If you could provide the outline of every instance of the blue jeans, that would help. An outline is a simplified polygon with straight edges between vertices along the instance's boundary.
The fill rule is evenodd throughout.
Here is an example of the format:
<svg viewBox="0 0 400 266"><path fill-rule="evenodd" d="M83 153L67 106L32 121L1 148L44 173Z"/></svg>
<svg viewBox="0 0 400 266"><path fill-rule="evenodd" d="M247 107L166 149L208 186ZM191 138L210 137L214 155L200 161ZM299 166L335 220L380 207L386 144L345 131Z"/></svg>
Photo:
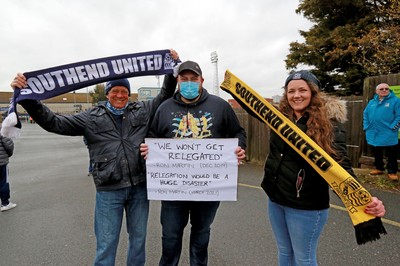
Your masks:
<svg viewBox="0 0 400 266"><path fill-rule="evenodd" d="M149 211L149 202L147 198L146 184L140 184L135 186L113 191L97 191L96 196L95 219L94 224L97 243L95 260L94 265L105 265L107 266L114 265L123 217L124 209L126 214L126 226L129 237L127 265L145 265L145 246L147 227L147 223Z"/></svg>
<svg viewBox="0 0 400 266"><path fill-rule="evenodd" d="M278 250L278 258L280 266L297 265L307 265L311 266L318 265L316 256L318 241L323 228L327 221L328 217L329 209L319 210L305 210L295 209L280 205L268 200L268 210L270 222L276 239Z"/></svg>
<svg viewBox="0 0 400 266"><path fill-rule="evenodd" d="M0 195L1 205L5 206L9 204L10 193L10 189L9 184L7 180L8 174L8 165L4 165L0 166Z"/></svg>
<svg viewBox="0 0 400 266"><path fill-rule="evenodd" d="M207 265L208 259L208 245L210 237L211 224L212 224L219 206L220 202L177 201L162 201L161 213L162 235L162 254L159 265L178 265L182 247L182 240L184 229L186 226L190 217L191 228L190 237L190 266Z"/></svg>

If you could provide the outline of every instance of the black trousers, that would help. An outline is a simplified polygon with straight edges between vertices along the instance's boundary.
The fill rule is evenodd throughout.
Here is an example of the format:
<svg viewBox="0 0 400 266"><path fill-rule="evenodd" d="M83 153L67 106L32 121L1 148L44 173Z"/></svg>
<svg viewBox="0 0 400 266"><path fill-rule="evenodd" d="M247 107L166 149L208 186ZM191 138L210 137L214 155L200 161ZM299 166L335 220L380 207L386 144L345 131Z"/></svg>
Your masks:
<svg viewBox="0 0 400 266"><path fill-rule="evenodd" d="M387 162L386 167L388 174L393 174L397 173L398 168L397 159L397 145L392 145L394 146L372 146L372 151L374 155L375 160L374 164L376 168L377 169L383 171L385 170L384 159L384 152L387 158Z"/></svg>
<svg viewBox="0 0 400 266"><path fill-rule="evenodd" d="M8 172L7 165L1 165L0 168L0 193L1 205L5 205L4 206L9 204L10 193L10 189L9 184L7 180Z"/></svg>

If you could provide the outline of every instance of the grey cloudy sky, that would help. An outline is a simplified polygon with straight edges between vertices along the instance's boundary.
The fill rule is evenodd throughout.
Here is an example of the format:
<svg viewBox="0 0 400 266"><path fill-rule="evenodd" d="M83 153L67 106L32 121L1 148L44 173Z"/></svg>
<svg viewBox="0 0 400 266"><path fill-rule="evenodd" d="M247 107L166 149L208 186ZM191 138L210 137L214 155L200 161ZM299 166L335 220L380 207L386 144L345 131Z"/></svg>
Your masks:
<svg viewBox="0 0 400 266"><path fill-rule="evenodd" d="M214 68L210 59L210 53L214 51L218 53L218 72L219 84L223 79L224 73L227 68L265 98L282 93L281 88L288 74L284 61L288 53L289 43L296 40L303 41L298 31L310 29L311 23L295 12L300 0L204 0L200 1L182 0L115 0L111 1L101 0L0 0L0 58L1 62L0 73L0 91L11 91L9 84L17 72L32 71L59 65L109 56L172 48L178 51L182 60L196 60L202 68L205 80L204 87L212 93ZM131 86L135 89L144 86L157 86L157 78L151 77L130 78ZM224 98L228 98L226 94L220 93Z"/></svg>

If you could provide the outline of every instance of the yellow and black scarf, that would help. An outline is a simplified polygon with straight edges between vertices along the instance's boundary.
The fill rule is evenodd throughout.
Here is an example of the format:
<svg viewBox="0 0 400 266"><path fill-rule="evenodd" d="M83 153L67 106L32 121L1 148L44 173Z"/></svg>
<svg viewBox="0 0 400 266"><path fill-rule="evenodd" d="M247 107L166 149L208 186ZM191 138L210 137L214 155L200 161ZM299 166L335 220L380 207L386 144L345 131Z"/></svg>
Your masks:
<svg viewBox="0 0 400 266"><path fill-rule="evenodd" d="M328 183L340 198L346 207L355 228L356 239L358 244L362 244L379 239L381 234L387 234L380 217L375 217L365 213L364 209L367 204L371 202L371 194L364 188L345 170L321 148L309 137L293 123L262 97L242 81L227 70L225 74L225 78L222 84L220 85L221 89L231 94L236 101L251 115L265 123L308 162Z"/></svg>

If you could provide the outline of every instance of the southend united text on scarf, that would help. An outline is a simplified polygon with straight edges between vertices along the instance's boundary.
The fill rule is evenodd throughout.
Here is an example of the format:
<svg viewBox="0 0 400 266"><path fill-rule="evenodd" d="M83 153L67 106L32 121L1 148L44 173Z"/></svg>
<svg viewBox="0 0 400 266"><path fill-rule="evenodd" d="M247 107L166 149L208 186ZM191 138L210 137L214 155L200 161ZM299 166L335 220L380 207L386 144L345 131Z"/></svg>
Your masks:
<svg viewBox="0 0 400 266"><path fill-rule="evenodd" d="M41 74L35 77L30 77L27 81L29 87L25 89L21 89L21 95L25 95L33 93L40 94L44 93L47 91L51 91L58 87L62 87L79 83L95 79L104 78L113 75L118 75L138 72L155 71L160 70L163 66L162 55L155 54L153 55L147 55L128 58L115 59L108 62L100 62L61 69Z"/></svg>
<svg viewBox="0 0 400 266"><path fill-rule="evenodd" d="M276 132L281 134L281 136L287 139L291 143L302 153L313 162L323 171L325 172L332 166L330 162L325 158L308 143L287 124L274 112L269 108L250 91L248 90L238 82L235 84L236 92L247 104L249 104L260 117L265 119Z"/></svg>

